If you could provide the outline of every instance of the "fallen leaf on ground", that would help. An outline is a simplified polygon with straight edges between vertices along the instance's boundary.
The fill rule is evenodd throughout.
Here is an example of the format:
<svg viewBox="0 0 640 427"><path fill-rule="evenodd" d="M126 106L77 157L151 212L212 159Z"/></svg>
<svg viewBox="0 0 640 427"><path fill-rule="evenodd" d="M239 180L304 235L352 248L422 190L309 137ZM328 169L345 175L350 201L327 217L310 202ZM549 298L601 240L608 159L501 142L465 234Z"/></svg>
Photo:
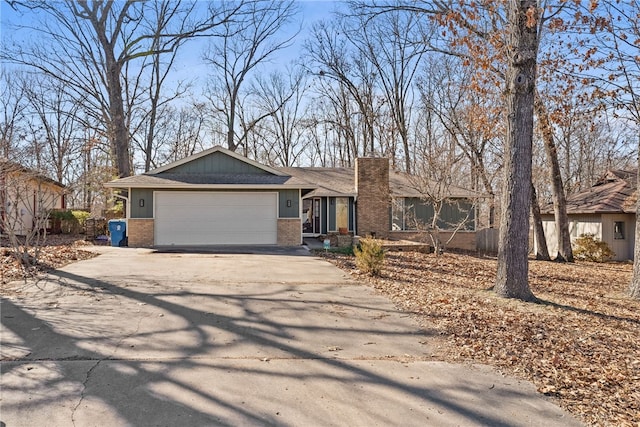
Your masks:
<svg viewBox="0 0 640 427"><path fill-rule="evenodd" d="M568 264L530 260L530 287L541 303L526 303L516 300L499 298L492 290L497 266L495 259L448 253L440 256L415 252L387 252L381 277L371 277L356 270L353 257L330 252L320 254L364 283L370 284L378 291L392 299L398 308L413 315L427 332L434 349L434 358L451 362L477 362L492 365L515 376L532 381L540 392L553 398L576 417L591 425L640 426L640 302L626 296L632 273L632 263L607 263L603 264L580 262Z"/></svg>

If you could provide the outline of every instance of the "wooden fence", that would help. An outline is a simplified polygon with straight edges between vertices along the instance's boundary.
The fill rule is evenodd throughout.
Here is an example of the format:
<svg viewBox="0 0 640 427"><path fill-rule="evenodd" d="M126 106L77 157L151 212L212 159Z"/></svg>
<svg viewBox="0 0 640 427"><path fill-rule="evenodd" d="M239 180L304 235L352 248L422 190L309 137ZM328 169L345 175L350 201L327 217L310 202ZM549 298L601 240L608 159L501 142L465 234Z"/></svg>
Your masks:
<svg viewBox="0 0 640 427"><path fill-rule="evenodd" d="M498 228L486 228L476 231L476 248L478 253L485 254L497 254L498 248Z"/></svg>

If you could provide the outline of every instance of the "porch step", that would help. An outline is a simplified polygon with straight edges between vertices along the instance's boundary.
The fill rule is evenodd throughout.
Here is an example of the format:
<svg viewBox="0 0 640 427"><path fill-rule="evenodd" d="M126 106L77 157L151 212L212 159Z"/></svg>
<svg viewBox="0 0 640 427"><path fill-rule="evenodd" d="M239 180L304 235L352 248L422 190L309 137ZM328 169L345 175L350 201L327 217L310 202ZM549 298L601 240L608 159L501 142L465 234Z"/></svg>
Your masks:
<svg viewBox="0 0 640 427"><path fill-rule="evenodd" d="M381 243L384 249L390 251L409 251L425 253L433 253L433 247L426 243L403 240L395 241L397 240L385 240Z"/></svg>

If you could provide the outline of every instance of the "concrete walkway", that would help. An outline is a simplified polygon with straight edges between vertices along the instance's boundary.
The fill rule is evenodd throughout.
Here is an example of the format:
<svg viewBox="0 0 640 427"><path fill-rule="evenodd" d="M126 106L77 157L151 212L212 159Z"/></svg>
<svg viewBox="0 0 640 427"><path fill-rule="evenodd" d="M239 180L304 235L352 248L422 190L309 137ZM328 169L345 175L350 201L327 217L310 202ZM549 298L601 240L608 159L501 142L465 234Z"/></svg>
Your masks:
<svg viewBox="0 0 640 427"><path fill-rule="evenodd" d="M335 426L474 426L571 426L580 424L526 383L499 374L487 367L454 365L431 361L430 334L420 330L409 315L396 310L390 302L367 287L352 282L338 268L299 249L288 251L238 251L230 255L221 248L186 253L103 247L101 256L67 266L48 279L20 286L19 294L2 298L0 419L3 426L193 426L228 425Z"/></svg>

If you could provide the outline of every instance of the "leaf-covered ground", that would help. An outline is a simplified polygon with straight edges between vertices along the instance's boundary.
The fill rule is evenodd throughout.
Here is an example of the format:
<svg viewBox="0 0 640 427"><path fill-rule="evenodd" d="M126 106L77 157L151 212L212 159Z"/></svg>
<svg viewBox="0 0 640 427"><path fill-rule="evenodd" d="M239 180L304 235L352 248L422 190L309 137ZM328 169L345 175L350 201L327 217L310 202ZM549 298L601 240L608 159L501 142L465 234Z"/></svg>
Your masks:
<svg viewBox="0 0 640 427"><path fill-rule="evenodd" d="M5 238L0 239L0 284L22 279L63 266L76 261L91 258L98 255L89 251L85 250L87 246L93 244L82 240L80 236L62 235L50 235L46 239L44 244L40 247L40 251L35 265L26 270L23 267L15 258L12 253L8 240ZM29 250L30 254L33 255L35 251Z"/></svg>
<svg viewBox="0 0 640 427"><path fill-rule="evenodd" d="M640 302L629 299L625 295L631 279L632 267L631 263L584 263L566 264L530 261L530 287L541 302L537 304L499 298L490 289L495 279L496 260L456 254L433 255L414 252L388 252L381 277L373 278L361 274L355 267L353 257L330 253L322 255L391 298L400 309L414 313L422 326L436 335L436 357L453 362L473 361L493 365L503 371L532 381L540 392L557 399L559 404L589 425L618 426L640 426Z"/></svg>

